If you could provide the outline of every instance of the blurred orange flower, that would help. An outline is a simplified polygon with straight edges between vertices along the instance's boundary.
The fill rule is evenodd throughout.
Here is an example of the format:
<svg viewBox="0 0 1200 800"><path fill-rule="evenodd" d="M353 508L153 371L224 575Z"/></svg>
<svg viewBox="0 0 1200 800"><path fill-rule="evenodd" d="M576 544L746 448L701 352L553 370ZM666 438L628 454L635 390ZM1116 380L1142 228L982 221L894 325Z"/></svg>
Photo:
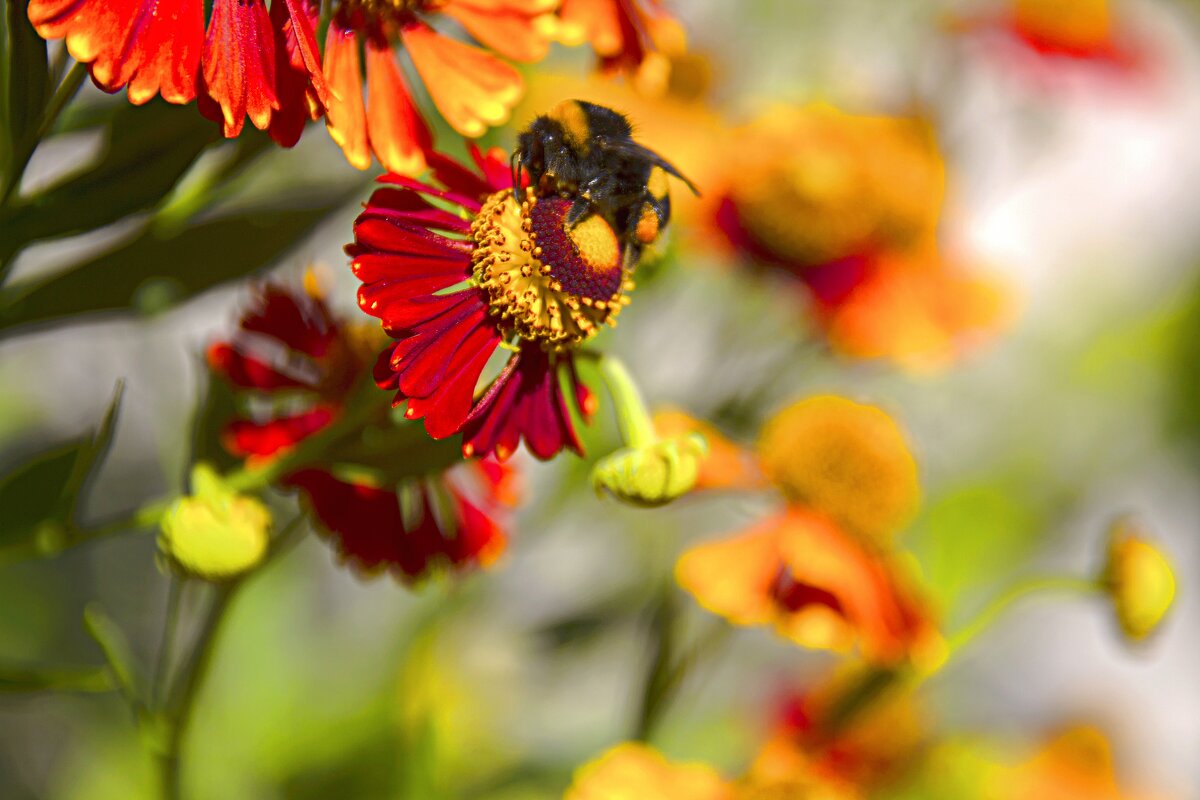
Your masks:
<svg viewBox="0 0 1200 800"><path fill-rule="evenodd" d="M856 358L889 358L908 368L936 368L950 363L964 347L985 337L1005 322L1007 307L1003 291L990 281L970 275L940 253L935 236L945 194L945 165L929 126L918 119L851 115L823 103L810 106L773 108L733 135L737 147L725 147L727 169L709 193L713 198L710 218L721 238L742 255L797 277L810 291L817 318L837 352Z"/></svg>
<svg viewBox="0 0 1200 800"><path fill-rule="evenodd" d="M879 674L874 668L856 663L832 672L802 692L789 694L778 701L772 732L752 764L749 774L782 776L798 774L819 777L829 785L839 785L872 792L902 780L911 769L926 739L926 721L910 689L902 687L879 694L870 693L871 701L847 719L840 719L849 698L871 686Z"/></svg>
<svg viewBox="0 0 1200 800"><path fill-rule="evenodd" d="M910 519L920 497L915 463L895 423L878 409L837 397L821 396L802 401L781 412L764 426L757 454L761 472L788 499L786 510L732 538L701 544L684 553L676 567L676 579L704 607L740 625L773 625L779 634L807 647L845 651L856 646L871 661L894 662L909 658L928 664L940 658L941 643L928 610L917 596L902 564L887 548L893 533ZM719 475L728 469L728 453L720 464L701 467Z"/></svg>
<svg viewBox="0 0 1200 800"><path fill-rule="evenodd" d="M1149 800L1149 795L1128 793L1118 785L1110 746L1104 734L1096 728L1081 725L1068 728L1053 737L1025 762L999 773L995 781L997 792L995 796L1013 800L1130 800L1137 798Z"/></svg>
<svg viewBox="0 0 1200 800"><path fill-rule="evenodd" d="M578 769L571 785L564 796L564 800L734 800L733 787L721 778L714 768L698 763L676 763L669 761L655 750L645 745L634 743L623 743L613 748Z"/></svg>
<svg viewBox="0 0 1200 800"><path fill-rule="evenodd" d="M682 53L686 47L686 38L681 26L662 6L660 0L562 0L558 13L558 39L573 46L588 40L597 55L601 72L610 77L616 74L626 74L640 86L658 95L665 86L670 67L669 56Z"/></svg>
<svg viewBox="0 0 1200 800"><path fill-rule="evenodd" d="M1144 66L1146 53L1136 43L1127 25L1109 0L1007 0L1003 7L993 12L951 18L951 27L962 34L992 34L997 43L1003 46L996 54L1009 62L1034 68L1036 76L1049 77L1054 70L1069 62L1105 67L1115 74L1135 74ZM1034 57L1021 59L1022 55Z"/></svg>

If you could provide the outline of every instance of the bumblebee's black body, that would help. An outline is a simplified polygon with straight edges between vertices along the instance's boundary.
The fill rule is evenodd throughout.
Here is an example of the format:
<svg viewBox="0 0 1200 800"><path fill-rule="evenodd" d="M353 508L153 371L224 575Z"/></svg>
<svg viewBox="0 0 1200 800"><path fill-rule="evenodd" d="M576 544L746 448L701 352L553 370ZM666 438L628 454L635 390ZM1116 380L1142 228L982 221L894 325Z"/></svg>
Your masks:
<svg viewBox="0 0 1200 800"><path fill-rule="evenodd" d="M512 159L515 187L520 187L521 171L528 173L532 185L540 195L558 194L574 201L567 218L569 224L577 223L591 213L599 214L611 225L621 239L627 265L635 264L643 245L651 241L670 219L670 201L666 183L666 174L681 178L694 192L696 188L660 155L633 141L631 124L623 115L611 109L584 101L573 100L560 103L544 115L540 116L520 135Z"/></svg>

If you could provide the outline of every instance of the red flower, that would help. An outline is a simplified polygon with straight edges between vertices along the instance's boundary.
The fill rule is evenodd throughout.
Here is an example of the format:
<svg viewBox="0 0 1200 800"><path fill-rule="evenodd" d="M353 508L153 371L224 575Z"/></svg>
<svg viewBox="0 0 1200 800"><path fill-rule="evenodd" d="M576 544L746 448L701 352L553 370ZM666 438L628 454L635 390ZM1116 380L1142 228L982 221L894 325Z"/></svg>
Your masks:
<svg viewBox="0 0 1200 800"><path fill-rule="evenodd" d="M283 476L282 484L298 488L344 558L365 571L388 569L404 579L417 579L441 564L457 570L491 562L504 548L506 535L490 515L498 505L513 500L512 476L501 464L477 462L436 473L405 488L375 486L363 479L349 479L316 464L305 464ZM236 455L257 459L276 458L338 419L359 377L366 372L373 343L354 328L340 326L320 298L268 285L258 294L231 341L214 343L208 351L210 365L236 387L255 391L269 399L293 400L297 391L305 398L301 410L261 419L244 418L231 421L224 430L224 446ZM467 499L473 487L480 504Z"/></svg>
<svg viewBox="0 0 1200 800"><path fill-rule="evenodd" d="M571 202L557 196L539 198L527 187L516 201L506 155L495 149L485 156L472 146L477 173L443 156L430 156L437 186L389 174L380 180L394 186L376 190L355 225L355 242L347 247L355 274L364 283L359 292L360 308L381 320L384 330L397 341L382 353L374 370L378 385L395 391L395 405L407 402L406 417L424 419L427 432L437 440L462 432L464 454L507 458L523 439L533 455L546 460L564 448L582 453L559 377L564 371L575 388L575 401L585 416L593 410L595 400L574 374L574 352L605 323L613 324L633 285L614 231L599 215L592 215L568 229L565 219ZM513 352L498 375L477 392L486 365L501 345ZM452 204L451 211L429 201Z"/></svg>
<svg viewBox="0 0 1200 800"><path fill-rule="evenodd" d="M46 39L64 38L69 53L78 61L89 64L94 82L104 91L115 92L128 86L129 101L141 105L160 93L166 101L183 105L198 97L204 114L223 121L226 137L239 135L246 117L286 147L295 143L305 119L320 117L327 94L315 40L316 6L309 0L275 0L269 12L265 0L214 0L206 33L204 0L29 0L28 16L39 34Z"/></svg>

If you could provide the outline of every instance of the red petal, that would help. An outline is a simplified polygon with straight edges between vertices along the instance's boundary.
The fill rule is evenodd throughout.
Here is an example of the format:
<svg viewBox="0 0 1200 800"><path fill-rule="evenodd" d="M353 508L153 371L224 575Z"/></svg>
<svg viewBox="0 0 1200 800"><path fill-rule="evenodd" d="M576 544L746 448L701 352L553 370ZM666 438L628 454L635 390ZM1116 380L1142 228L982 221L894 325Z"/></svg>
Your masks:
<svg viewBox="0 0 1200 800"><path fill-rule="evenodd" d="M330 24L326 37L324 69L330 83L331 93L327 101L326 125L331 137L342 149L348 161L359 170L369 168L371 159L367 131L367 119L362 93L362 82L358 40L354 31L341 25L336 17Z"/></svg>
<svg viewBox="0 0 1200 800"><path fill-rule="evenodd" d="M311 383L284 374L278 370L268 361L243 353L228 343L216 343L209 348L207 358L210 366L214 371L224 375L229 382L237 387L269 391L282 388L313 388Z"/></svg>
<svg viewBox="0 0 1200 800"><path fill-rule="evenodd" d="M189 103L195 96L195 86L202 45L204 26L203 0L33 0L28 7L29 18L41 37L49 39L65 37L67 49L76 60L90 64L94 82L107 91L114 92L128 84L130 102L143 104L160 92L168 102Z"/></svg>
<svg viewBox="0 0 1200 800"><path fill-rule="evenodd" d="M203 87L200 108L207 115L223 119L225 136L234 137L240 133L247 115L256 127L266 130L271 120L272 112L281 108L276 94L275 39L264 0L214 0L203 56Z"/></svg>
<svg viewBox="0 0 1200 800"><path fill-rule="evenodd" d="M334 410L327 406L317 406L310 410L293 416L278 418L262 423L245 420L238 420L226 425L222 438L226 450L237 456L270 456L292 446L327 426L335 418Z"/></svg>

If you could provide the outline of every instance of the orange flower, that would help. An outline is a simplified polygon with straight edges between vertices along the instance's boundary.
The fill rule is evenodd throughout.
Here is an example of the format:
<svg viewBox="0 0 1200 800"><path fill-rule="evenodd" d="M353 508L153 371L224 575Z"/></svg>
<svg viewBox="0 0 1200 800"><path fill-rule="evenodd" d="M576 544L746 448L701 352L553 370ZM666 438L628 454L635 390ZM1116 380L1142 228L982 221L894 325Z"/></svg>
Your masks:
<svg viewBox="0 0 1200 800"><path fill-rule="evenodd" d="M1148 800L1148 796L1132 794L1122 790L1117 781L1110 745L1102 732L1092 727L1080 725L1068 728L1052 738L1024 763L1000 772L995 782L997 791L994 796L1022 800L1132 800L1137 797Z"/></svg>
<svg viewBox="0 0 1200 800"><path fill-rule="evenodd" d="M634 743L625 743L616 746L577 770L573 781L563 800L734 800L733 788L710 766L698 763L672 763L655 750L645 745Z"/></svg>
<svg viewBox="0 0 1200 800"><path fill-rule="evenodd" d="M845 652L857 644L866 658L888 662L900 660L928 640L930 632L925 610L917 603L896 563L869 551L824 517L801 508L792 508L733 538L700 545L686 552L677 563L676 578L682 587L692 593L703 607L740 625L773 625L779 634L805 647Z"/></svg>
<svg viewBox="0 0 1200 800"><path fill-rule="evenodd" d="M1112 14L1108 0L1011 0L1009 15L1013 30L1032 46L1041 51L1086 56L1112 51L1114 43Z"/></svg>
<svg viewBox="0 0 1200 800"><path fill-rule="evenodd" d="M574 45L588 40L599 58L600 71L608 75L627 74L652 94L659 94L665 87L670 68L669 56L682 54L686 47L686 38L681 26L662 6L660 0L562 0L558 13L558 38L566 44Z"/></svg>
<svg viewBox="0 0 1200 800"><path fill-rule="evenodd" d="M760 472L790 503L784 511L732 538L701 544L684 553L676 567L676 579L705 608L739 625L772 625L779 634L807 647L845 651L855 646L871 661L895 662L909 657L927 665L939 659L941 646L928 610L915 593L901 562L887 549L893 534L913 516L919 495L915 463L896 424L880 410L837 397L819 396L792 405L765 424L758 446Z"/></svg>
<svg viewBox="0 0 1200 800"><path fill-rule="evenodd" d="M951 30L972 35L991 34L981 42L1000 46L989 48L989 52L1009 64L1027 69L1038 79L1053 78L1056 71L1071 63L1102 67L1112 75L1136 75L1145 66L1148 54L1134 39L1109 0L1007 0L1003 8L995 12L951 18Z"/></svg>
<svg viewBox="0 0 1200 800"><path fill-rule="evenodd" d="M412 94L391 50L395 42L403 46L438 110L455 130L467 137L478 137L490 126L505 122L524 88L521 76L513 66L484 49L460 42L435 31L425 20L439 14L453 18L489 49L519 61L537 61L547 53L549 26L556 0L398 0L394 2L342 2L332 17L325 41L324 67L334 95L326 119L328 130L353 165L363 170L370 165L372 151L387 170L406 175L422 171L431 141L430 131L413 103ZM364 104L360 47L365 51L368 101Z"/></svg>
<svg viewBox="0 0 1200 800"><path fill-rule="evenodd" d="M239 135L246 116L286 147L294 144L305 119L318 117L327 94L315 43L316 6L309 0L275 0L268 11L266 0L215 0L205 32L205 3L200 0L30 0L27 13L38 34L47 39L63 38L68 52L78 61L89 64L94 83L110 93L128 87L129 101L141 105L160 93L167 102L182 104L199 97L203 113L223 122L226 137Z"/></svg>
<svg viewBox="0 0 1200 800"><path fill-rule="evenodd" d="M1003 293L994 283L974 277L941 256L935 239L945 191L945 165L928 125L916 119L856 116L819 104L807 108L775 108L738 132L724 180L715 187L711 217L722 238L742 255L795 276L810 292L817 318L835 350L853 358L889 358L905 367L923 369L946 365L965 348L996 329L1006 319Z"/></svg>
<svg viewBox="0 0 1200 800"><path fill-rule="evenodd" d="M905 778L925 740L926 722L912 691L900 687L872 696L872 702L847 720L837 720L846 698L861 692L880 675L874 668L855 663L847 668L839 668L801 693L794 693L781 698L776 707L776 717L770 736L757 755L750 769L750 775L783 777L796 775L819 778L831 785L852 786L872 793Z"/></svg>
<svg viewBox="0 0 1200 800"><path fill-rule="evenodd" d="M808 270L803 277L815 300L814 307L833 349L848 357L866 359L886 358L913 372L932 372L951 366L957 358L986 341L1012 318L1013 304L1008 294L994 281L974 274L943 259L932 237L911 248L876 251L851 264L844 262Z"/></svg>

